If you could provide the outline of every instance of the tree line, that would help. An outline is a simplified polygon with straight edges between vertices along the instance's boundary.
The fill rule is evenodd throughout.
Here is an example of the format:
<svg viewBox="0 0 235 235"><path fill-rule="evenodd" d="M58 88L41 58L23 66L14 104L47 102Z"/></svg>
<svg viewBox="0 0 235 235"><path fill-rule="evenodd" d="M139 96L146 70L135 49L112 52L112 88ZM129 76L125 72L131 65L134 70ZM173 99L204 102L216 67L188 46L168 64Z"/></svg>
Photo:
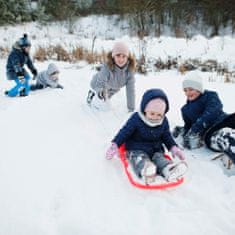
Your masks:
<svg viewBox="0 0 235 235"><path fill-rule="evenodd" d="M62 21L66 20L71 21L77 18L77 17L92 14L111 15L113 14L120 15L120 18L129 20L131 26L136 29L136 33L140 36L150 35L148 33L155 31L155 35L161 35L163 26L165 25L169 26L172 30L179 34L185 34L184 30L185 26L196 25L202 25L202 27L210 27L211 29L210 36L218 35L220 28L230 27L233 34L235 30L235 0L148 0L6 0L0 0L0 7L1 11L0 20L0 25L14 24L19 23L33 21L49 22L50 21Z"/></svg>

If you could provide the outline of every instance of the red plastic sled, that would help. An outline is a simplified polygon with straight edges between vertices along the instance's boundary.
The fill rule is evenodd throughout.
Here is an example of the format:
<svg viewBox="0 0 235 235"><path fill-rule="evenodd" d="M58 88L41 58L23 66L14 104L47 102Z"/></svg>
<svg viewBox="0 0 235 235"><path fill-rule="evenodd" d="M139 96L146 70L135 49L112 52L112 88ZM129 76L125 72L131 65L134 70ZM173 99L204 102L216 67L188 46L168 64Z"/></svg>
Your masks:
<svg viewBox="0 0 235 235"><path fill-rule="evenodd" d="M179 179L176 181L172 182L168 182L160 184L153 184L149 185L143 184L140 183L135 181L128 169L128 165L129 165L128 161L126 157L126 150L124 145L123 145L119 147L119 149L120 159L124 167L125 171L126 174L131 184L136 187L142 189L146 189L150 190L157 189L164 189L177 186L184 182L184 178L183 177ZM170 158L167 154L166 157L170 159Z"/></svg>

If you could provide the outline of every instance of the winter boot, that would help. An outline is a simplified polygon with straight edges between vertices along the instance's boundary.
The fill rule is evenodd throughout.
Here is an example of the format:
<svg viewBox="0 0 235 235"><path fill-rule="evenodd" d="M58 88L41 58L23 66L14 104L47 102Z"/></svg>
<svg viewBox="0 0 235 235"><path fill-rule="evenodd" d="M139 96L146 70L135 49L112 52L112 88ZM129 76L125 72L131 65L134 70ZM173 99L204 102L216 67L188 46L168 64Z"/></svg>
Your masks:
<svg viewBox="0 0 235 235"><path fill-rule="evenodd" d="M231 128L223 128L215 133L211 138L211 147L217 151L219 151L224 152L235 164L235 130Z"/></svg>
<svg viewBox="0 0 235 235"><path fill-rule="evenodd" d="M27 92L24 91L26 91L24 87L19 93L19 96L23 97L29 95L25 93Z"/></svg>
<svg viewBox="0 0 235 235"><path fill-rule="evenodd" d="M89 90L87 98L87 102L90 106L92 100L94 97L95 96L95 92L94 92L91 90Z"/></svg>
<svg viewBox="0 0 235 235"><path fill-rule="evenodd" d="M148 159L145 159L144 164L144 165L141 171L141 175L146 184L149 184L154 182L156 177L157 168L155 164Z"/></svg>
<svg viewBox="0 0 235 235"><path fill-rule="evenodd" d="M175 163L170 163L162 170L162 174L165 178L166 180L172 182L170 181L175 181L183 176L186 172L188 167L186 163L186 162L181 161L183 162Z"/></svg>

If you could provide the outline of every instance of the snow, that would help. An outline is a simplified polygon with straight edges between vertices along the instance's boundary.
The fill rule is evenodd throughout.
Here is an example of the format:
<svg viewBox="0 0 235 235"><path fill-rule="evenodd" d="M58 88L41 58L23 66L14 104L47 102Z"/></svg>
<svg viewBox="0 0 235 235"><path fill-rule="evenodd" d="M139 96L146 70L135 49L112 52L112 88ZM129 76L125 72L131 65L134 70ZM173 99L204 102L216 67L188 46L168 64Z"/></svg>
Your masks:
<svg viewBox="0 0 235 235"><path fill-rule="evenodd" d="M112 138L129 116L126 107L125 88L112 98L112 110L105 112L92 111L86 104L86 97L92 75L96 72L92 67L83 62L79 64L70 64L62 62L55 62L61 70L60 80L65 89L48 89L32 92L28 97L14 98L8 98L3 95L4 91L12 87L13 83L6 80L5 71L5 60L0 60L0 131L1 154L0 159L0 235L68 235L82 234L91 235L133 235L172 235L196 235L200 234L231 235L235 234L235 167L227 171L220 161L210 161L214 153L204 148L186 152L189 169L184 183L177 187L165 190L146 191L135 188L130 185L124 172L121 163L117 158L107 162L104 156ZM186 100L181 87L183 76L174 70L142 75L136 75L137 108L143 94L146 89L155 87L163 89L168 95L170 106L168 117L171 127L182 124L179 110ZM229 62L234 61L234 39L230 37L224 39L220 38L208 40L199 36L188 43L190 50L184 51L185 40L163 37L161 43L163 48L176 51L180 54L200 56L207 43L211 49L205 52L205 57L216 56ZM209 76L217 76L211 73L202 73L206 88L217 91L224 104L224 110L229 113L234 112L235 88L235 83L212 82L208 81ZM44 70L51 61L41 63L35 62L38 71ZM99 39L104 47L112 47L113 41ZM149 42L153 51L158 51L158 44L151 43L159 38ZM223 52L217 48L221 46L221 40L224 40ZM15 35L18 39L20 27ZM87 39L80 39L84 44ZM10 37L11 33L3 37ZM170 49L171 42L175 42ZM41 43L46 41L42 38Z"/></svg>
<svg viewBox="0 0 235 235"><path fill-rule="evenodd" d="M111 161L105 160L104 153L111 139L128 117L125 105L125 91L123 90L113 98L111 111L101 113L92 111L85 103L85 99L89 85L90 78L95 72L89 65L79 69L73 68L65 63L58 62L61 72L61 83L65 86L65 90L53 90L48 89L32 93L27 97L11 99L1 95L1 102L0 109L1 115L0 132L1 146L0 171L0 234L16 235L23 234L145 234L203 234L230 235L234 234L235 228L234 222L235 216L235 186L234 175L229 177L221 164L209 161L212 154L209 150L203 149L187 152L187 160L190 167L184 183L178 187L162 191L142 191L131 186L126 177L118 158ZM172 126L181 123L179 108L184 103L184 96L181 90L181 82L182 76L175 71L171 71L145 76L137 75L137 102L139 102L144 91L151 87L159 87L165 90L169 97L171 108L168 117ZM234 107L230 100L234 100L234 84L226 84L220 83L216 85L221 97L225 102L225 110L231 112ZM36 63L37 69L44 69L48 63ZM2 78L1 83L2 91L9 86ZM212 90L216 83L207 84ZM4 68L4 61L1 61L0 67ZM3 68L0 77L4 77ZM168 85L174 82L174 86Z"/></svg>

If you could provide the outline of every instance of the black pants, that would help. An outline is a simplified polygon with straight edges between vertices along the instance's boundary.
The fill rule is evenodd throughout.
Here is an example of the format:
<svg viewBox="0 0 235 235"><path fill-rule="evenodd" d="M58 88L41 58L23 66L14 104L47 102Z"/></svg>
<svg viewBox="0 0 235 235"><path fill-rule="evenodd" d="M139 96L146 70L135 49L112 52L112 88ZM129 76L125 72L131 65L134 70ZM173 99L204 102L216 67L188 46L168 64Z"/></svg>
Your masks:
<svg viewBox="0 0 235 235"><path fill-rule="evenodd" d="M45 87L41 84L37 84L39 83L32 85L30 86L30 90L34 91L35 90L43 89Z"/></svg>
<svg viewBox="0 0 235 235"><path fill-rule="evenodd" d="M208 130L205 136L205 142L208 148L214 151L219 152L224 152L235 164L235 113L233 113L226 118L220 123Z"/></svg>

